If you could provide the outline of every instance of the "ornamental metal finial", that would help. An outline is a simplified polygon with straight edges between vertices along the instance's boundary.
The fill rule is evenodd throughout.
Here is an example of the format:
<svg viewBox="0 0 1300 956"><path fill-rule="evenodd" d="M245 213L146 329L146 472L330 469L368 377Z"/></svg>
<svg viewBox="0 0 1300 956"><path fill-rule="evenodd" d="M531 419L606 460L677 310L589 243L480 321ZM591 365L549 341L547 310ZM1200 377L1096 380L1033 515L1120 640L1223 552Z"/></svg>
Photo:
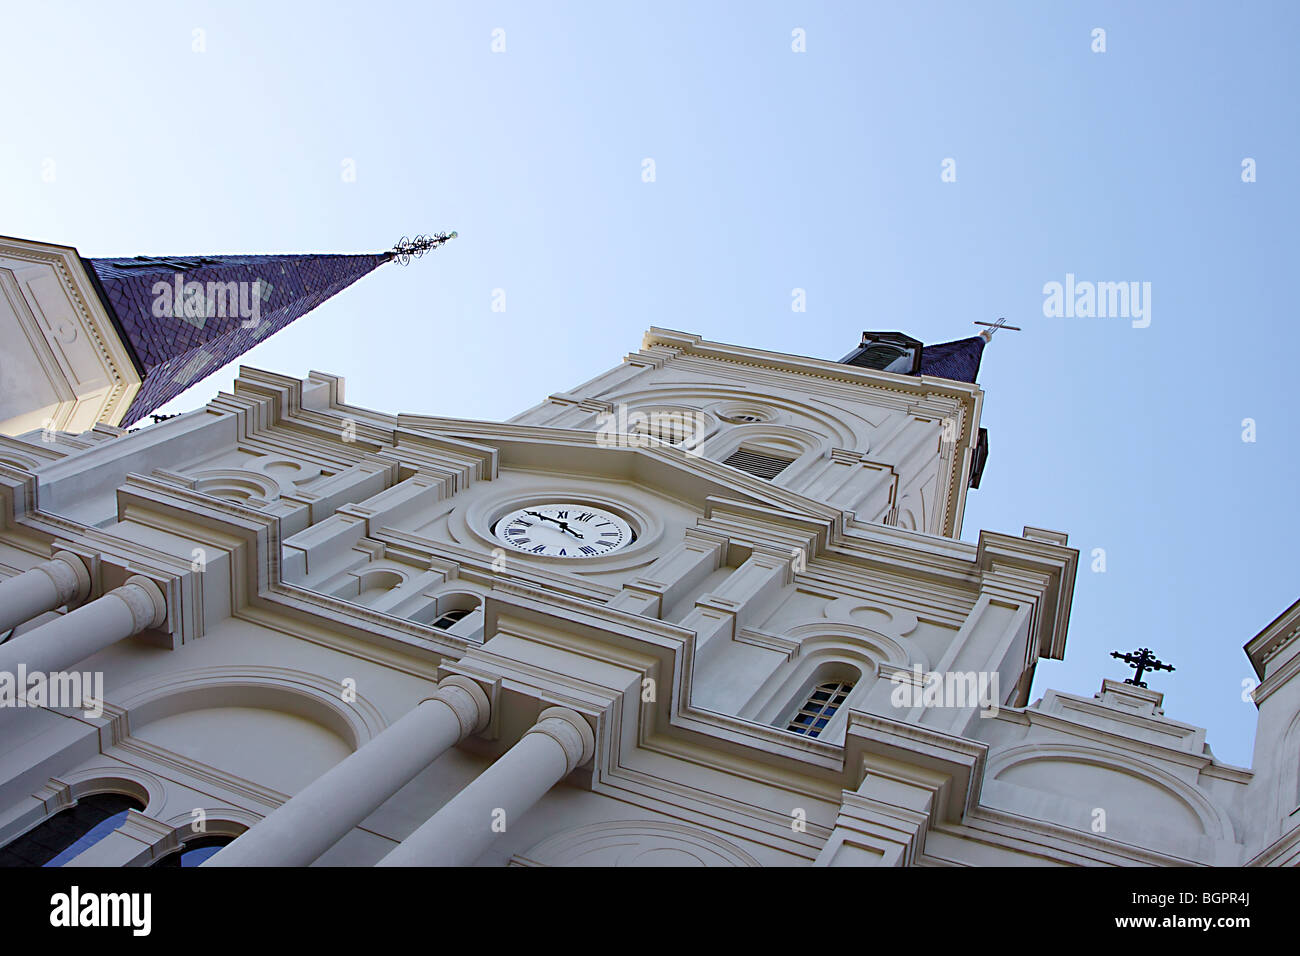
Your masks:
<svg viewBox="0 0 1300 956"><path fill-rule="evenodd" d="M1125 654L1113 651L1110 656L1124 661L1136 671L1133 678L1124 680L1125 683L1144 688L1148 686L1141 679L1145 671L1167 670L1173 672L1175 668L1158 660L1148 648L1142 647L1136 652Z"/></svg>
<svg viewBox="0 0 1300 956"><path fill-rule="evenodd" d="M431 235L418 235L413 239L403 236L393 248L386 253L389 260L393 260L404 266L408 264L412 258L418 258L459 235L455 230L449 233L438 233Z"/></svg>

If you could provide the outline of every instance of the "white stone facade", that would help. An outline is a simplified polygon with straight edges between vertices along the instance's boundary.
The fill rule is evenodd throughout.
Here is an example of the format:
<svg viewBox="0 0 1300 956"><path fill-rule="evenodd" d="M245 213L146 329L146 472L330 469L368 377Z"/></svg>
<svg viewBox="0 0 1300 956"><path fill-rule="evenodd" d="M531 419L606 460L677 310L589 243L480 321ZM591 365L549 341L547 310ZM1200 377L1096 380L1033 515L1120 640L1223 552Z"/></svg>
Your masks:
<svg viewBox="0 0 1300 956"><path fill-rule="evenodd" d="M147 865L202 831L239 837L204 865L1134 865L1292 863L1300 827L1300 603L1246 647L1262 681L1256 696L1261 718L1254 771L1217 762L1200 730L1164 716L1160 693L1108 680L1095 698L1052 692L1031 706L1027 695L1037 659L1063 656L1078 554L1057 531L981 532L977 545L958 540L982 402L980 387L714 343L654 328L640 349L608 373L501 424L377 412L344 404L341 379L314 373L306 381L245 369L234 390L201 409L129 434L108 426L46 442L39 431L0 440L0 620L15 631L0 644L0 669L103 674L102 715L62 706L0 708L0 845L89 793L130 793L145 807L69 865ZM493 528L503 514L565 501L619 515L636 538L612 553L584 559L535 556L502 546ZM702 441L676 444L610 426L654 417L700 422ZM844 698L815 736L788 730L820 684L839 686ZM722 463L739 450L785 463L770 481Z"/></svg>
<svg viewBox="0 0 1300 956"><path fill-rule="evenodd" d="M140 387L141 377L96 292L75 248L0 236L0 382L0 435L12 436L40 429L48 438L56 431L87 431L100 422L120 421Z"/></svg>

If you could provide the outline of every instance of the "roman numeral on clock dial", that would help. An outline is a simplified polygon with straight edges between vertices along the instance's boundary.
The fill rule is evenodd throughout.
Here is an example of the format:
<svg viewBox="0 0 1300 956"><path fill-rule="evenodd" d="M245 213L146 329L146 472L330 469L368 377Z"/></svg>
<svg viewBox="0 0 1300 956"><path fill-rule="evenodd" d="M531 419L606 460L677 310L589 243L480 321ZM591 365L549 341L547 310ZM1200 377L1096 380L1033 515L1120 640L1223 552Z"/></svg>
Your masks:
<svg viewBox="0 0 1300 956"><path fill-rule="evenodd" d="M572 559L592 559L612 554L630 545L636 536L628 522L615 513L606 509L568 503L545 503L518 508L500 517L493 528L493 535L500 541L524 554L538 557Z"/></svg>

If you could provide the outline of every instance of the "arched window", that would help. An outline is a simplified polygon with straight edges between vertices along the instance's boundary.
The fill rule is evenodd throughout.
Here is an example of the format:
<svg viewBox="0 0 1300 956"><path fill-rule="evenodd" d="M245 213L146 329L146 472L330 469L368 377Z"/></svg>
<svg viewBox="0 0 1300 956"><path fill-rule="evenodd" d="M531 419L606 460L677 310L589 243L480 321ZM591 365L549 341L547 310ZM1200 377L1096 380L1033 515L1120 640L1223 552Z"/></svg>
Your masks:
<svg viewBox="0 0 1300 956"><path fill-rule="evenodd" d="M181 846L150 864L151 867L197 867L235 839L234 837L225 835L213 835L200 837L184 842Z"/></svg>
<svg viewBox="0 0 1300 956"><path fill-rule="evenodd" d="M78 800L76 805L55 814L31 830L14 839L0 851L0 867L57 867L63 865L111 833L126 820L130 810L144 810L144 805L139 800L122 794L102 793L89 795Z"/></svg>
<svg viewBox="0 0 1300 956"><path fill-rule="evenodd" d="M816 684L807 699L790 720L786 729L791 732L811 737L819 736L846 699L854 686L852 682L840 680L832 680Z"/></svg>
<svg viewBox="0 0 1300 956"><path fill-rule="evenodd" d="M772 409L764 406L732 403L727 403L714 412L721 421L730 424L751 424L771 422L775 420L777 416Z"/></svg>
<svg viewBox="0 0 1300 956"><path fill-rule="evenodd" d="M441 593L410 615L409 620L443 630L449 630L458 622L471 614L482 606L483 596L472 592L456 591Z"/></svg>
<svg viewBox="0 0 1300 956"><path fill-rule="evenodd" d="M473 610L465 609L458 609L445 612L431 623L433 627L441 629L449 629L457 622L471 614Z"/></svg>

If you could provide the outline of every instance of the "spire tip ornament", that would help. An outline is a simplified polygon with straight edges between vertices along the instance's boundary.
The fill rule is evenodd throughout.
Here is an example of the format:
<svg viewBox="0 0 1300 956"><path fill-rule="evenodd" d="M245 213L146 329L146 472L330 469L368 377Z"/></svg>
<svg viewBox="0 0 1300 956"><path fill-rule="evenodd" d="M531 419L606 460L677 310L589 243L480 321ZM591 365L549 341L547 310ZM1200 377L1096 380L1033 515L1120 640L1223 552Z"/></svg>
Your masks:
<svg viewBox="0 0 1300 956"><path fill-rule="evenodd" d="M1140 679L1148 669L1152 671L1167 670L1171 672L1175 670L1174 666L1162 662L1157 659L1150 649L1143 647L1134 652L1125 654L1116 651L1111 653L1112 657L1122 660L1136 671L1133 678L1126 679L1124 683L1146 688L1147 684Z"/></svg>
<svg viewBox="0 0 1300 956"><path fill-rule="evenodd" d="M972 324L974 324L987 327L980 331L979 336L983 338L986 343L990 341L997 330L1002 329L1017 331L1023 330L1018 327L1007 325L1005 317L1000 317L996 322L992 323L977 321Z"/></svg>
<svg viewBox="0 0 1300 956"><path fill-rule="evenodd" d="M413 239L403 236L394 247L385 254L389 261L396 261L402 266L408 265L412 258L418 258L458 236L456 230L449 233L436 233L432 235L418 235Z"/></svg>

